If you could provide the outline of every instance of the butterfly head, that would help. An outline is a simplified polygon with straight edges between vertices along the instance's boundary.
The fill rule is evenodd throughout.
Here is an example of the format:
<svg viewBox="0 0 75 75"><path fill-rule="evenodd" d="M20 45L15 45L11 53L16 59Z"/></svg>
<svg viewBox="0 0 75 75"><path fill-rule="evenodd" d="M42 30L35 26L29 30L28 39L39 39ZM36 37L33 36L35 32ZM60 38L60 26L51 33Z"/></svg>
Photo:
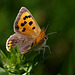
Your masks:
<svg viewBox="0 0 75 75"><path fill-rule="evenodd" d="M43 38L47 41L48 40L48 36L46 36Z"/></svg>

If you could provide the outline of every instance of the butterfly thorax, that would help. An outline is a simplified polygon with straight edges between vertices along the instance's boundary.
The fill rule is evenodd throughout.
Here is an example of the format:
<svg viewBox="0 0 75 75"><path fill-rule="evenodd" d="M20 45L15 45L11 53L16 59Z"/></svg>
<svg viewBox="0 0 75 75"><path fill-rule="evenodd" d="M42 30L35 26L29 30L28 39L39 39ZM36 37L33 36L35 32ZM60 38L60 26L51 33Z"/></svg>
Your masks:
<svg viewBox="0 0 75 75"><path fill-rule="evenodd" d="M32 46L31 49L37 51L41 50L46 44L46 40L47 41L44 37L42 40Z"/></svg>

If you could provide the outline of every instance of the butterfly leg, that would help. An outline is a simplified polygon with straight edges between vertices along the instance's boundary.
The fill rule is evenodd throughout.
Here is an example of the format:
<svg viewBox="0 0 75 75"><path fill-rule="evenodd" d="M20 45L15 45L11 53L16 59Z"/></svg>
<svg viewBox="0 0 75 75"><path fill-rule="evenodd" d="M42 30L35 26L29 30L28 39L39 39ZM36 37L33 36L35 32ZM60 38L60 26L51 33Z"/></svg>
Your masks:
<svg viewBox="0 0 75 75"><path fill-rule="evenodd" d="M44 47L43 50L43 58L44 60L45 49Z"/></svg>
<svg viewBox="0 0 75 75"><path fill-rule="evenodd" d="M38 54L40 54L40 50L44 49L43 48L39 48L38 50Z"/></svg>
<svg viewBox="0 0 75 75"><path fill-rule="evenodd" d="M44 60L45 48L46 47L43 47L39 49L39 53L40 55L40 50L43 50L43 58Z"/></svg>
<svg viewBox="0 0 75 75"><path fill-rule="evenodd" d="M39 49L38 54L40 54L40 50Z"/></svg>
<svg viewBox="0 0 75 75"><path fill-rule="evenodd" d="M47 45L44 46L46 47L50 50L49 51L51 55L51 51L49 46Z"/></svg>

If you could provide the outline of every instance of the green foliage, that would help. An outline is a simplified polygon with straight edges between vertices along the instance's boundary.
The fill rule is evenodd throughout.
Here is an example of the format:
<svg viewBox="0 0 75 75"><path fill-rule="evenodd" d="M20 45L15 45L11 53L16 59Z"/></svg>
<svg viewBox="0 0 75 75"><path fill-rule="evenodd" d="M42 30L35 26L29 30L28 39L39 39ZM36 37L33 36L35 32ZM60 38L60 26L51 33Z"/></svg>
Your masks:
<svg viewBox="0 0 75 75"><path fill-rule="evenodd" d="M75 75L75 0L11 0L13 1L9 0L0 0L0 49L3 50L3 51L6 55L7 58L7 54L10 59L10 54L8 53L6 53L5 47L6 41L9 37L11 35L14 33L13 26L14 21L18 13L19 9L23 6L29 9L29 10L32 14L35 19L41 28L47 26L48 22L50 22L49 26L46 32L46 34L51 32L60 31L60 33L55 35L55 34L49 36L48 39L47 43L50 47L51 51L51 56L45 60L42 64L33 69L34 73L35 72L37 73L35 74L34 75L38 74L36 75L58 75L56 74L61 75ZM37 56L41 56L36 53L37 52L33 52L31 53L30 53L26 55L25 56L25 61L30 62L33 60L34 60L34 62L39 61L37 60L39 59L43 59ZM2 66L1 62L0 61L0 66ZM35 63L38 64L38 63L39 62ZM38 59L36 59L37 57ZM0 75L2 75L1 73ZM42 57L42 54L41 55ZM26 59L27 58L29 59ZM35 57L35 60L34 59Z"/></svg>
<svg viewBox="0 0 75 75"><path fill-rule="evenodd" d="M43 57L42 54L37 55L37 53L36 52L32 51L32 52L28 54L29 53L25 54L22 54L21 56L19 49L18 48L18 44L14 49L11 45L11 47L10 51L12 52L7 52L8 56L5 55L1 49L0 52L1 59L3 63L3 68L0 68L1 70L0 71L1 75L2 73L6 74L6 73L10 75L15 74L19 74L19 75L24 73L24 75L31 75L30 71L31 72L32 69L33 71L33 68L37 65L42 61L43 61ZM47 54L44 56L46 57L49 55ZM33 54L35 53L35 55L33 58ZM40 58L40 59L37 58L41 57Z"/></svg>

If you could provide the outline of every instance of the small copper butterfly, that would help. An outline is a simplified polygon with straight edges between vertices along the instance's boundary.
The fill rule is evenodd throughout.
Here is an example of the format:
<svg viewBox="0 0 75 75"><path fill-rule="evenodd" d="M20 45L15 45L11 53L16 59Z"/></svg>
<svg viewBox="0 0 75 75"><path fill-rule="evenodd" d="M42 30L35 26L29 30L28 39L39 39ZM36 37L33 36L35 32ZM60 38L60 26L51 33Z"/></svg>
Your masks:
<svg viewBox="0 0 75 75"><path fill-rule="evenodd" d="M39 25L37 23L34 18L28 10L27 8L23 7L22 7L19 12L14 23L14 30L15 34L11 35L7 41L6 43L6 47L9 52L10 52L11 44L14 48L16 45L17 44L18 44L20 52L21 52L21 54L28 52L29 49L33 48L37 50L45 49L45 47L48 47L50 51L50 49L48 45L46 45L47 37L45 35L45 29L44 28L40 29Z"/></svg>

